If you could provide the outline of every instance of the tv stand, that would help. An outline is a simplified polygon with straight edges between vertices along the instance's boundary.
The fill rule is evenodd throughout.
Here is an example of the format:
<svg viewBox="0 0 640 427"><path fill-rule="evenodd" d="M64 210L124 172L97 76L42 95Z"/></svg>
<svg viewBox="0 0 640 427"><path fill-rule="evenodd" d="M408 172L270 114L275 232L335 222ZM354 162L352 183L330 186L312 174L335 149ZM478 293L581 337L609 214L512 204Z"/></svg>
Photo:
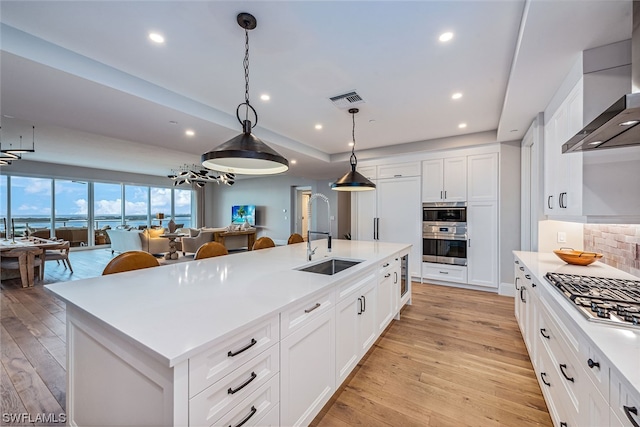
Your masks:
<svg viewBox="0 0 640 427"><path fill-rule="evenodd" d="M252 227L252 229L232 231L214 231L214 241L225 245L225 238L229 236L240 236L247 235L247 247L249 251L251 251L255 242L256 238L256 229Z"/></svg>

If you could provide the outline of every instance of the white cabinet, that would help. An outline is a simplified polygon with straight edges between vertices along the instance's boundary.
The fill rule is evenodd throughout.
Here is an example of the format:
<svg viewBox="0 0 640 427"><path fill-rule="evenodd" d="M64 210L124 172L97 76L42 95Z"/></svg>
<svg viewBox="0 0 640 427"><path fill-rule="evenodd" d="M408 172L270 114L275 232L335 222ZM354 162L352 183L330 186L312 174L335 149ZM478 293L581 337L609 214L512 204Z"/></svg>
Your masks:
<svg viewBox="0 0 640 427"><path fill-rule="evenodd" d="M419 162L410 162L406 163L399 163L395 164L381 165L377 166L377 179L399 178L403 177L416 176L420 176L421 171Z"/></svg>
<svg viewBox="0 0 640 427"><path fill-rule="evenodd" d="M281 425L293 426L309 424L322 407L329 399L335 390L335 313L332 304L330 309L322 307L323 298L313 298L306 301L306 311L308 315L304 322L298 324L291 334L282 339L280 343L281 363L280 391Z"/></svg>
<svg viewBox="0 0 640 427"><path fill-rule="evenodd" d="M378 274L377 317L376 331L380 333L384 330L394 317L397 311L395 308L399 291L397 284L399 280L399 260L396 262L394 258L390 258L382 263L379 267Z"/></svg>
<svg viewBox="0 0 640 427"><path fill-rule="evenodd" d="M640 395L634 392L630 386L612 369L610 380L610 415L611 419L617 418L622 426L635 427L640 425ZM615 425L612 421L612 425Z"/></svg>
<svg viewBox="0 0 640 427"><path fill-rule="evenodd" d="M467 157L468 175L468 182L467 186L468 190L467 199L468 203L479 202L494 201L498 200L498 153L489 153L480 155L472 155Z"/></svg>
<svg viewBox="0 0 640 427"><path fill-rule="evenodd" d="M486 202L477 202L469 203L467 210L468 242L467 243L467 265L468 283L474 285L492 288L497 288L499 280L498 275L498 224L497 201L488 201Z"/></svg>
<svg viewBox="0 0 640 427"><path fill-rule="evenodd" d="M349 293L336 303L336 388L340 385L358 363L364 353L370 348L377 336L375 309L376 299L376 287L377 283L375 272L370 272L357 282L355 286L349 289Z"/></svg>
<svg viewBox="0 0 640 427"><path fill-rule="evenodd" d="M446 202L467 201L467 159L465 156L448 158L427 160L422 162L422 202Z"/></svg>

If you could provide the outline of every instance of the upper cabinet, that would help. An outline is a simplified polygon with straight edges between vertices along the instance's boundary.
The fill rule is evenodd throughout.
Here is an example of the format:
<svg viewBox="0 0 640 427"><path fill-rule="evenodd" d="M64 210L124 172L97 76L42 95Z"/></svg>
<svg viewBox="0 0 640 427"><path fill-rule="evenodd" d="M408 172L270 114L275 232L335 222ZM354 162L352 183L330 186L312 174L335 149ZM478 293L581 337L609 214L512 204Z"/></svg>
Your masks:
<svg viewBox="0 0 640 427"><path fill-rule="evenodd" d="M498 199L498 157L497 153L490 153L479 155L472 155L467 157L468 173L468 202L477 202L494 201Z"/></svg>
<svg viewBox="0 0 640 427"><path fill-rule="evenodd" d="M422 202L454 202L467 200L467 158L464 156L439 159L426 160L422 162Z"/></svg>

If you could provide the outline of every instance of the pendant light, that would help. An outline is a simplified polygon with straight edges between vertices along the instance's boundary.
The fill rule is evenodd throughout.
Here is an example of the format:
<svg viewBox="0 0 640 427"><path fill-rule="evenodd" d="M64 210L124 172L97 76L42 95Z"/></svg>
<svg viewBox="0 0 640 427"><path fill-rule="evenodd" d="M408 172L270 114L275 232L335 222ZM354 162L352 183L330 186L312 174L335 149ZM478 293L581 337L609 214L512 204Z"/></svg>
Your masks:
<svg viewBox="0 0 640 427"><path fill-rule="evenodd" d="M350 158L351 171L347 173L333 184L332 183L331 189L338 191L366 191L375 189L376 185L356 171L357 159L355 153L355 114L359 112L358 108L353 108L348 110L352 115L352 121L353 125L352 130L352 141L353 139L352 152Z"/></svg>
<svg viewBox="0 0 640 427"><path fill-rule="evenodd" d="M287 160L251 133L251 129L257 125L258 118L256 110L250 105L249 98L249 44L248 31L256 28L257 22L254 16L248 13L239 13L237 17L237 22L245 31L245 56L243 61L245 77L245 102L237 106L236 115L243 128L243 133L233 138L201 156L202 165L209 169L223 172L252 175L263 175L280 173L288 170L289 164ZM240 120L240 108L245 105L245 120ZM256 117L253 126L249 119L249 110Z"/></svg>

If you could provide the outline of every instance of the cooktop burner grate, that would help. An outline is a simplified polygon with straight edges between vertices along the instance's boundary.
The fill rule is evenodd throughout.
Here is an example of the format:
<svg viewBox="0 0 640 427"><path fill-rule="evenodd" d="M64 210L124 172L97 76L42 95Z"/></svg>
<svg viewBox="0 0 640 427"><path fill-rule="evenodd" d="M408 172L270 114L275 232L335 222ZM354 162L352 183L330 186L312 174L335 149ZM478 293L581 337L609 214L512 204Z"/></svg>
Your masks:
<svg viewBox="0 0 640 427"><path fill-rule="evenodd" d="M559 273L547 273L545 276L546 280L559 290L567 298L572 301L584 316L591 320L608 323L613 323L625 326L640 327L640 281L594 277Z"/></svg>

